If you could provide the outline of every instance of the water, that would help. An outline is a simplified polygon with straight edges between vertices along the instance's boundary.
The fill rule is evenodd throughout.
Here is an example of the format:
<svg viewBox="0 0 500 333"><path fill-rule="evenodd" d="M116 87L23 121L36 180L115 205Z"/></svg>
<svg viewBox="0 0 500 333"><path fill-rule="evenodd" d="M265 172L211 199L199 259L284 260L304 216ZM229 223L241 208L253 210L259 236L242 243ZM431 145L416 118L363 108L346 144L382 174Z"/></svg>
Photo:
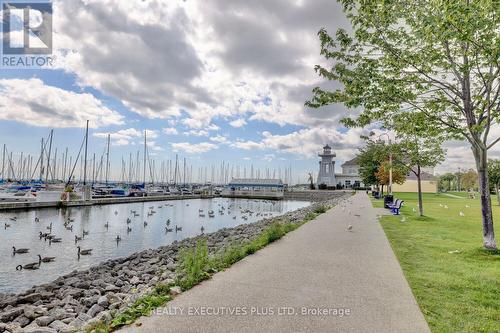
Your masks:
<svg viewBox="0 0 500 333"><path fill-rule="evenodd" d="M256 222L264 217L256 214L269 214L265 217L276 216L309 205L307 201L277 201L217 198L155 202L151 202L58 209L44 209L19 212L0 212L0 293L19 292L35 285L49 282L76 269L81 270L108 259L123 257L145 249L154 248L169 244L174 241L201 234L201 227L205 227L205 233L213 232L225 227L232 227L240 224ZM16 265L38 262L38 253L43 257L56 257L55 262L42 264L38 270L31 271L27 270L16 271ZM47 228L52 221L52 235L62 238L62 243L50 243L39 238L39 232L48 232ZM78 261L77 250L78 245L83 249L93 249L92 256L81 256ZM13 255L12 246L30 249L29 253ZM83 230L88 231L88 235L76 245L74 239L75 235L82 236ZM69 218L74 219L72 231L66 229L63 224ZM167 219L171 220L170 227L175 230L167 233L165 229ZM148 216L149 208L154 206L155 214ZM214 210L215 218L209 218L208 210ZM199 208L204 211L205 217L199 217ZM182 231L175 232L176 225L182 227ZM139 216L135 217L130 210L136 210ZM243 212L247 209L253 211L252 215ZM116 242L117 234L122 238L121 242ZM225 208L223 216L219 212L221 207ZM131 224L126 223L127 218L131 218ZM4 223L12 225L5 229ZM127 232L127 227L131 228L132 232ZM109 228L104 226L109 221ZM16 221L10 219L17 216ZM35 221L36 216L40 222Z"/></svg>

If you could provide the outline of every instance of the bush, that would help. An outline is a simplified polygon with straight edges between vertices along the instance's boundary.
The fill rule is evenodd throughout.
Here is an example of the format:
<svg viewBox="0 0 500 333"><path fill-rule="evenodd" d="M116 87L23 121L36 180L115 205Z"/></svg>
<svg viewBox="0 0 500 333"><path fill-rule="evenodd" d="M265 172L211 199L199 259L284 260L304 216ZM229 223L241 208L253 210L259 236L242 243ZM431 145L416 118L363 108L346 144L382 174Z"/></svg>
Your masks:
<svg viewBox="0 0 500 333"><path fill-rule="evenodd" d="M195 247L191 249L182 249L179 254L178 275L181 277L178 282L182 289L186 290L191 288L195 285L209 277L208 273L206 272L209 266L208 248L207 247L206 240L202 240L197 243Z"/></svg>
<svg viewBox="0 0 500 333"><path fill-rule="evenodd" d="M322 205L323 206L319 206L314 209L314 212L317 214L321 214L326 213L327 209L327 207Z"/></svg>

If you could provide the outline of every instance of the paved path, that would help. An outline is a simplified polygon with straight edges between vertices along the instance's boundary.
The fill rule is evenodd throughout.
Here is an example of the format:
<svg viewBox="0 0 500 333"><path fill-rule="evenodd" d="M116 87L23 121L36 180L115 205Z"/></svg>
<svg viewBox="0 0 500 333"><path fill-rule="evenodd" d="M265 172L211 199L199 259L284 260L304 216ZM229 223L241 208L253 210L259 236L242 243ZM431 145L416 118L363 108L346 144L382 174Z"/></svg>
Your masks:
<svg viewBox="0 0 500 333"><path fill-rule="evenodd" d="M218 273L211 279L180 295L163 309L163 314L141 319L142 326L125 327L121 332L305 332L413 332L417 333L430 332L381 227L377 221L377 215L383 210L372 208L366 193L360 193L351 198L347 208L336 207L269 246L237 263L226 271ZM350 309L350 314L342 317L330 310L330 315L302 315L302 308L312 310L318 307L324 309ZM239 315L227 313L223 315L203 315L194 313L203 309L210 311L240 311ZM290 315L278 313L280 307L291 307L298 314ZM353 225L352 233L346 230L349 224Z"/></svg>

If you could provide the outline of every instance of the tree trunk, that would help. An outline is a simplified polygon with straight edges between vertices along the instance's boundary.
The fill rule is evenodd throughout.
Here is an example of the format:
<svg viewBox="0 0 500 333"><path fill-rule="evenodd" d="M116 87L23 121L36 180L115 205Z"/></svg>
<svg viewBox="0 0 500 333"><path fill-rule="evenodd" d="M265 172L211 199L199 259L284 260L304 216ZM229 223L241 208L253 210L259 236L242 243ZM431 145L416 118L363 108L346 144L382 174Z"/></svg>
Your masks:
<svg viewBox="0 0 500 333"><path fill-rule="evenodd" d="M487 160L487 149L479 146L473 145L472 148L477 166L478 176L479 191L481 203L482 222L483 232L483 244L485 248L492 249L496 249L496 244L494 234L493 218L488 177Z"/></svg>
<svg viewBox="0 0 500 333"><path fill-rule="evenodd" d="M417 174L416 172L417 180L418 196L418 200L419 216L423 216L424 215L423 206L423 200L421 182L421 169L419 165L417 167Z"/></svg>
<svg viewBox="0 0 500 333"><path fill-rule="evenodd" d="M381 197L383 197L384 193L384 186L382 183L381 188Z"/></svg>

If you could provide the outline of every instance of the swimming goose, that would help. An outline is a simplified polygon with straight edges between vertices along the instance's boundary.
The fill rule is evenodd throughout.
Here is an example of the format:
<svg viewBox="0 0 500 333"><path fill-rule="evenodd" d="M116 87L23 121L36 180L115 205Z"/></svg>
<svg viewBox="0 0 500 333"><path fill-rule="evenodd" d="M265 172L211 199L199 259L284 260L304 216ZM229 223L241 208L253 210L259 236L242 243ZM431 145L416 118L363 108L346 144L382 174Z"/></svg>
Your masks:
<svg viewBox="0 0 500 333"><path fill-rule="evenodd" d="M46 227L46 229L52 231L52 221L49 226Z"/></svg>
<svg viewBox="0 0 500 333"><path fill-rule="evenodd" d="M82 229L82 236L84 236L89 235L89 231L84 231L86 230Z"/></svg>
<svg viewBox="0 0 500 333"><path fill-rule="evenodd" d="M202 225L201 229L201 233L204 234L204 231L205 229Z"/></svg>
<svg viewBox="0 0 500 333"><path fill-rule="evenodd" d="M19 271L23 269L30 270L34 270L39 269L40 265L40 263L29 263L31 264L22 265L18 265L15 269Z"/></svg>
<svg viewBox="0 0 500 333"><path fill-rule="evenodd" d="M92 249L81 250L80 246L77 247L78 251L78 256L83 255L91 255Z"/></svg>
<svg viewBox="0 0 500 333"><path fill-rule="evenodd" d="M37 217L35 217L35 222L40 222L39 218Z"/></svg>
<svg viewBox="0 0 500 333"><path fill-rule="evenodd" d="M48 263L54 261L55 259L55 257L43 257L43 259L39 253L38 255L39 259L39 263L44 262L44 263Z"/></svg>
<svg viewBox="0 0 500 333"><path fill-rule="evenodd" d="M144 227L147 227L148 224L145 220L144 223Z"/></svg>
<svg viewBox="0 0 500 333"><path fill-rule="evenodd" d="M75 236L75 244L79 241L80 241L84 238L82 237L78 237L76 234Z"/></svg>
<svg viewBox="0 0 500 333"><path fill-rule="evenodd" d="M171 222L169 218L166 222L166 225L169 226Z"/></svg>
<svg viewBox="0 0 500 333"><path fill-rule="evenodd" d="M126 223L129 224L131 223L131 219L129 218L127 218Z"/></svg>
<svg viewBox="0 0 500 333"><path fill-rule="evenodd" d="M120 242L121 240L121 238L118 234L116 237L116 242Z"/></svg>
<svg viewBox="0 0 500 333"><path fill-rule="evenodd" d="M174 230L171 228L166 227L166 232L169 233L167 232L171 232Z"/></svg>
<svg viewBox="0 0 500 333"><path fill-rule="evenodd" d="M127 227L127 233L130 233L132 230L130 227Z"/></svg>
<svg viewBox="0 0 500 333"><path fill-rule="evenodd" d="M52 237L49 240L49 246L52 243L60 243L62 242L62 238L58 238Z"/></svg>
<svg viewBox="0 0 500 333"><path fill-rule="evenodd" d="M109 222L106 222L105 225L104 225L107 230L109 227Z"/></svg>
<svg viewBox="0 0 500 333"><path fill-rule="evenodd" d="M10 227L12 225L5 223L4 225L4 229L6 229Z"/></svg>
<svg viewBox="0 0 500 333"><path fill-rule="evenodd" d="M10 220L13 221L17 221L17 217L11 217Z"/></svg>
<svg viewBox="0 0 500 333"><path fill-rule="evenodd" d="M13 245L12 250L13 248L13 254L24 254L29 252L29 249L25 248L16 249Z"/></svg>
<svg viewBox="0 0 500 333"><path fill-rule="evenodd" d="M182 227L178 227L176 224L175 229L175 231L178 232L178 231L182 231Z"/></svg>

